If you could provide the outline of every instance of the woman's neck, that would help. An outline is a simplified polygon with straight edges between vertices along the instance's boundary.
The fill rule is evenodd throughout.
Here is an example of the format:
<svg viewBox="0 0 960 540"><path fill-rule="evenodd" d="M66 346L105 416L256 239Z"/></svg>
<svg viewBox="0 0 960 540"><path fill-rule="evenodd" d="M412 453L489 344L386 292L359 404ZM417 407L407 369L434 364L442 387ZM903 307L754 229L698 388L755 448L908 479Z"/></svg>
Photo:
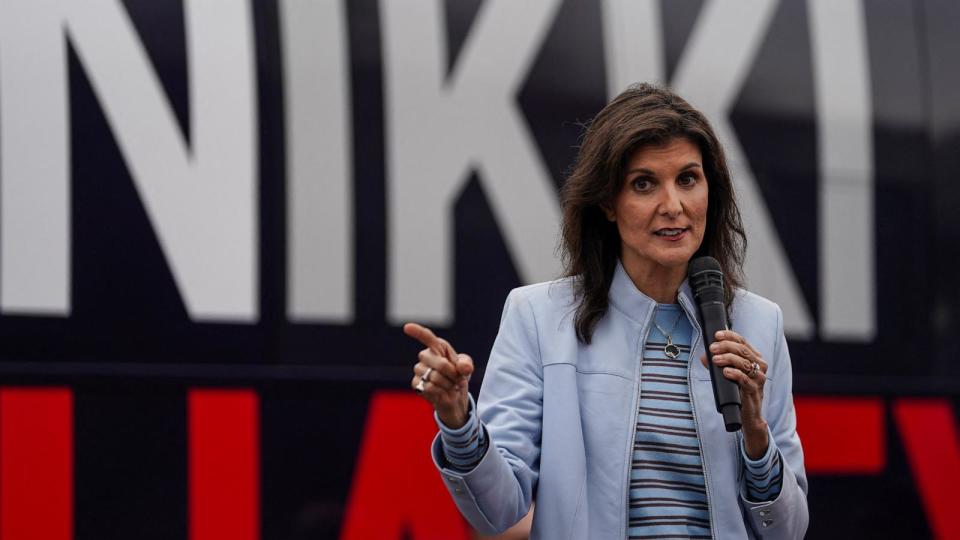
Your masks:
<svg viewBox="0 0 960 540"><path fill-rule="evenodd" d="M678 290L686 275L686 265L679 267L665 267L657 265L648 265L628 264L622 262L625 271L639 291L659 303L676 303Z"/></svg>

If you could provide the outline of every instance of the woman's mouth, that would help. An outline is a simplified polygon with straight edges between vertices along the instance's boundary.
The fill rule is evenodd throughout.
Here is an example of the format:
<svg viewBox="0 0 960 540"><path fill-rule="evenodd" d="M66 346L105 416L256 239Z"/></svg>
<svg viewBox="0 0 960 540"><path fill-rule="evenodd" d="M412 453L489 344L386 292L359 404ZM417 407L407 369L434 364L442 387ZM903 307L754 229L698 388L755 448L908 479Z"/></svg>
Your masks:
<svg viewBox="0 0 960 540"><path fill-rule="evenodd" d="M654 234L668 241L678 241L683 238L686 234L688 228L663 228L655 231Z"/></svg>

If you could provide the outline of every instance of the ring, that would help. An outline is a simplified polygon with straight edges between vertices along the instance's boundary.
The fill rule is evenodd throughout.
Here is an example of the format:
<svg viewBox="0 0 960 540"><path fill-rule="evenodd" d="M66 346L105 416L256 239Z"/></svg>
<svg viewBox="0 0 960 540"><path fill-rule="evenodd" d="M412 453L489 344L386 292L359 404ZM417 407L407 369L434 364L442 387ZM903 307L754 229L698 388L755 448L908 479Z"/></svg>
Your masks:
<svg viewBox="0 0 960 540"><path fill-rule="evenodd" d="M423 382L428 382L429 380L429 376L433 370L433 368L429 366L421 376L420 379Z"/></svg>
<svg viewBox="0 0 960 540"><path fill-rule="evenodd" d="M424 390L424 381L420 380L415 387L415 389L418 393L422 393Z"/></svg>
<svg viewBox="0 0 960 540"><path fill-rule="evenodd" d="M753 362L751 371L748 374L749 377L754 377L758 374L760 370L760 366L757 362Z"/></svg>

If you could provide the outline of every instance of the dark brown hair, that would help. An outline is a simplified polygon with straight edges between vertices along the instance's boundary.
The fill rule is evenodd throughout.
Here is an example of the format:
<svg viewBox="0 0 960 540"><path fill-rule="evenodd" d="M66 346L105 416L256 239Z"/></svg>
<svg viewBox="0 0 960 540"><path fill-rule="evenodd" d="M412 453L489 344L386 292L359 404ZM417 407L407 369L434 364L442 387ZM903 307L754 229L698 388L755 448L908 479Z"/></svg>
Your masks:
<svg viewBox="0 0 960 540"><path fill-rule="evenodd" d="M703 242L694 256L710 255L718 260L724 273L724 295L727 306L733 300L733 289L743 284L742 269L746 247L746 238L722 147L705 116L676 94L664 88L644 83L632 86L612 100L587 126L574 168L561 190L562 224L560 248L566 276L574 277L574 292L578 302L575 318L576 333L581 342L590 343L594 329L608 309L608 293L621 248L621 242L616 224L607 220L603 208L611 208L624 182L624 169L633 152L643 146L664 144L676 138L685 138L698 145L702 155L704 172L708 186L708 212Z"/></svg>

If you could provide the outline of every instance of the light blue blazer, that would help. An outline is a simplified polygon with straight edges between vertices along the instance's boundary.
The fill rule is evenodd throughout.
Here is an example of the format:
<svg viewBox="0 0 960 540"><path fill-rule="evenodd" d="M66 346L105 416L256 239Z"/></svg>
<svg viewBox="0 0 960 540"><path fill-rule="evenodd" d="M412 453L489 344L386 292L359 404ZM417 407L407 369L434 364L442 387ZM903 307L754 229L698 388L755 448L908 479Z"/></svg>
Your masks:
<svg viewBox="0 0 960 540"><path fill-rule="evenodd" d="M498 335L488 361L477 408L491 445L479 464L465 475L445 467L439 435L434 441L431 452L444 481L461 512L476 529L487 534L499 532L521 520L536 499L532 538L547 540L573 539L624 540L628 513L628 483L637 410L641 353L656 303L639 291L618 263L609 293L610 307L595 329L591 345L580 344L575 336L572 287L569 279L515 288L507 298ZM703 347L691 290L685 281L678 298L693 327L689 382L703 461L713 535L718 539L769 538L802 539L808 525L807 486L801 445L797 434L791 387L791 366L779 306L757 295L739 290L731 308L732 328L746 338L769 364L762 411L783 460L782 488L777 500L756 504L746 500L738 434L727 433L714 403L709 373L699 360Z"/></svg>

